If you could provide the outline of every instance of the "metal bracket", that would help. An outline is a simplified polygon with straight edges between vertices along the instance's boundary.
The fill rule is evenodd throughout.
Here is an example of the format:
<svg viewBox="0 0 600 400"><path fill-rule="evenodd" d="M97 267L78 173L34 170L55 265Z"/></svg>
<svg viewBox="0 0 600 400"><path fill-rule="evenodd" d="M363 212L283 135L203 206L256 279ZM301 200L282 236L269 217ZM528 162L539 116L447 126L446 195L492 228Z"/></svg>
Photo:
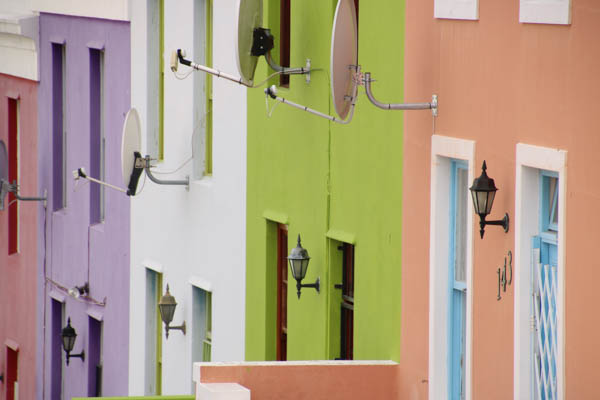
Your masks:
<svg viewBox="0 0 600 400"><path fill-rule="evenodd" d="M305 75L306 85L310 84L311 79L310 75L311 67L311 60L307 58L306 61L306 67L305 67L308 72Z"/></svg>
<svg viewBox="0 0 600 400"><path fill-rule="evenodd" d="M274 46L274 38L269 29L265 28L255 28L253 32L253 39L251 51L251 55L256 57L266 55Z"/></svg>

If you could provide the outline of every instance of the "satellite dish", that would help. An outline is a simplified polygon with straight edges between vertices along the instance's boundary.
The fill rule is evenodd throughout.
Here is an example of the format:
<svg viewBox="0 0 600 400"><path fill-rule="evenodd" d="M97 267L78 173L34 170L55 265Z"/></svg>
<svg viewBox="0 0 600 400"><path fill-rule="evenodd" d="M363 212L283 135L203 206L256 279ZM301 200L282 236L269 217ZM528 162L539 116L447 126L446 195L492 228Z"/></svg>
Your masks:
<svg viewBox="0 0 600 400"><path fill-rule="evenodd" d="M130 191L129 195L135 195L137 184L143 168L135 168L136 159L141 157L141 125L138 112L135 108L131 108L128 112L125 119L123 127L121 153L121 159L122 175L123 181Z"/></svg>
<svg viewBox="0 0 600 400"><path fill-rule="evenodd" d="M0 140L0 180L8 182L8 159L6 147L4 141Z"/></svg>
<svg viewBox="0 0 600 400"><path fill-rule="evenodd" d="M258 60L258 56L252 55L252 48L254 37L254 30L261 27L262 23L262 0L238 0L237 9L237 33L235 36L237 55L236 61L239 72L246 84L251 85L253 80Z"/></svg>
<svg viewBox="0 0 600 400"><path fill-rule="evenodd" d="M331 48L331 61L330 65L331 77L331 89L335 111L342 120L348 115L353 99L352 99L354 83L353 81L354 67L358 65L357 54L357 21L355 5L353 0L339 0L336 10L333 24Z"/></svg>

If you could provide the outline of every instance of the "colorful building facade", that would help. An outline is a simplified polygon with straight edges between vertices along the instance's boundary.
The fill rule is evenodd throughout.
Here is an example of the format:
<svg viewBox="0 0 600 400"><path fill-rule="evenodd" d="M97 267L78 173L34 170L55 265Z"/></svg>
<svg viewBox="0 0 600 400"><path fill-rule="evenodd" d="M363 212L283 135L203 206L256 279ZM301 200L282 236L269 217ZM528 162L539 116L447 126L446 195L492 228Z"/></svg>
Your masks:
<svg viewBox="0 0 600 400"><path fill-rule="evenodd" d="M421 397L481 399L596 398L599 394L592 365L599 357L593 329L600 323L596 314L587 310L594 301L595 263L592 256L599 233L597 214L588 212L600 194L592 176L598 157L599 136L595 132L594 108L599 104L592 88L598 87L599 50L588 38L598 36L598 5L590 1L505 1L437 1L406 3L406 97L418 97L432 92L439 93L440 113L432 130L431 120L416 114L406 114L404 146L403 262L403 322L401 355L404 391L419 393ZM479 218L474 212L468 189L479 174L484 160L498 190L488 220L498 220L508 213L511 222L507 234L498 226L487 226L482 240L479 231ZM506 264L506 285L502 281Z"/></svg>
<svg viewBox="0 0 600 400"><path fill-rule="evenodd" d="M4 378L0 384L0 397L4 399L27 398L36 398L37 377L36 366L40 358L37 348L36 336L38 328L37 313L37 269L39 252L38 247L38 221L44 221L45 209L43 202L17 201L15 194L11 193L4 198L3 210L0 210L0 284L0 311L2 318L0 325L0 375ZM38 186L38 127L37 114L38 110L37 17L30 13L21 13L19 9L17 13L3 14L0 18L0 53L4 55L0 61L0 137L8 156L7 182L17 182L19 196L37 196Z"/></svg>
<svg viewBox="0 0 600 400"><path fill-rule="evenodd" d="M401 338L401 255L403 140L403 112L376 109L360 90L354 118L349 125L339 125L281 104L268 117L263 91L248 91L248 194L246 290L246 360L399 359ZM291 76L288 85L277 78L270 83L279 86L279 96L323 112L333 114L329 71L332 24L337 2L310 1L289 3L291 8L282 10L286 2L273 1L264 3L264 20L275 36L274 59L279 60L287 28L290 32L290 66L304 66L308 57L313 68L308 85L303 76ZM402 3L386 1L376 5L359 5L358 28L358 53L363 72L371 72L378 81L372 85L377 96L391 102L403 102L403 55L404 7ZM304 283L312 283L320 278L320 294L311 288L303 288L299 299L286 257L297 244L298 235L311 258ZM260 61L256 81L271 73ZM416 111L425 119L431 120L431 111ZM289 27L282 16L289 12Z"/></svg>
<svg viewBox="0 0 600 400"><path fill-rule="evenodd" d="M122 193L81 180L75 181L72 172L82 167L90 176L117 184L121 181L120 154L122 125L130 104L130 25L125 14L114 13L113 19L95 18L90 9L78 16L41 12L40 19L39 153L40 171L39 188L48 188L48 220L38 227L47 239L45 257L39 262L38 273L42 278L40 292L42 316L38 331L41 369L43 378L42 392L37 398L58 399L82 395L125 395L128 389L129 297L130 200ZM85 353L83 358L69 358L64 355L61 338L62 329L70 323L77 336L71 355ZM110 2L105 10L114 10L115 4Z"/></svg>
<svg viewBox="0 0 600 400"><path fill-rule="evenodd" d="M192 366L193 361L228 361L244 359L244 289L246 166L246 91L244 87L191 70L180 63L175 74L171 69L171 53L179 49L185 50L187 59L234 74L236 70L234 29L237 1L196 0L179 2L160 1L132 2L131 14L132 22L132 106L138 110L141 122L143 154L152 156L153 172L162 180L190 180L187 186L159 185L144 177L140 182L138 193L132 200L131 229L132 233L131 249L129 395L168 395L193 393ZM156 306L168 288L177 303L171 326L186 325L186 331L170 330L167 338L165 326Z"/></svg>

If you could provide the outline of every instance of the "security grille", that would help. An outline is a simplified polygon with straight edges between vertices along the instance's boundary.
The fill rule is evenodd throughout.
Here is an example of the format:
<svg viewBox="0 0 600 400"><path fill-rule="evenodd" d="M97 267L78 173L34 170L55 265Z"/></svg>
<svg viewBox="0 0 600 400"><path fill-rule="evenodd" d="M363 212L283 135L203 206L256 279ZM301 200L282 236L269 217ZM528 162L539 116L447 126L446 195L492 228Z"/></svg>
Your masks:
<svg viewBox="0 0 600 400"><path fill-rule="evenodd" d="M537 260L534 264L535 276L534 293L535 328L534 339L534 348L535 356L534 361L536 398L542 400L553 400L557 398L557 368L556 364L557 356L557 312L556 308L557 288L557 266L543 265Z"/></svg>

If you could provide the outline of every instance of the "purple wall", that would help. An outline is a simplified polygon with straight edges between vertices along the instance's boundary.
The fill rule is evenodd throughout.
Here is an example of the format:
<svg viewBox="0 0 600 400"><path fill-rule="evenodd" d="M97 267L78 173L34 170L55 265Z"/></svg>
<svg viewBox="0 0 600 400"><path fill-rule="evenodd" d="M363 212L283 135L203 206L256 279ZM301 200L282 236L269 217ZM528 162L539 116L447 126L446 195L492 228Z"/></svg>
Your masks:
<svg viewBox="0 0 600 400"><path fill-rule="evenodd" d="M38 382L38 398L50 399L52 383L52 335L60 334L52 326L52 297L64 300L64 322L69 316L78 336L72 353L87 352L85 361L75 358L66 366L63 358L64 399L87 395L95 375L90 373L92 356L99 351L97 344L90 344L90 315L102 319L102 396L127 395L128 385L130 201L123 193L107 189L105 193L105 219L103 223L89 225L98 216L90 215L92 189L92 184L81 181L76 185L70 172L82 166L90 173L91 168L92 138L91 130L96 126L96 107L91 96L90 74L94 74L94 69L90 67L92 49L104 49L104 101L105 171L106 181L121 186L120 159L121 130L125 115L130 107L130 27L128 22L76 17L41 13L40 18L39 153L39 187L49 191L49 210L60 209L50 213L46 229L47 239L45 261L43 251L43 234L40 240L39 281L40 293L38 305L40 321L45 319L44 327L38 330L38 347L45 357L39 357L38 375L44 382ZM62 209L54 205L53 181L53 94L52 43L64 43L66 72L66 181L66 208ZM106 298L106 306L101 306L69 297L64 289L82 285L89 281L91 297L100 301ZM44 285L44 268L46 276L52 280ZM43 233L44 227L42 220L38 228Z"/></svg>

